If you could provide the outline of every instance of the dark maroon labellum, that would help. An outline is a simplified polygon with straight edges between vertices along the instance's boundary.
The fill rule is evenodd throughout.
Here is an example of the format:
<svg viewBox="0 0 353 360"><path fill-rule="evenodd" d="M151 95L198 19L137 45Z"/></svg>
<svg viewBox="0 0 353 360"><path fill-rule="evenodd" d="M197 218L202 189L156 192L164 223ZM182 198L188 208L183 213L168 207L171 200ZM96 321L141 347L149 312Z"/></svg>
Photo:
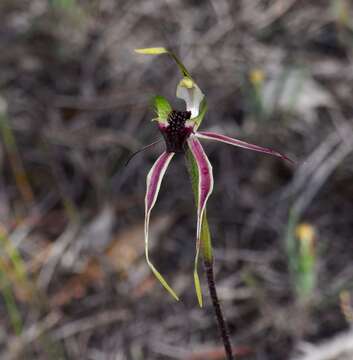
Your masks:
<svg viewBox="0 0 353 360"><path fill-rule="evenodd" d="M167 119L168 125L164 127L164 125L160 126L160 130L164 138L166 145L166 152L185 153L184 145L187 139L192 132L192 127L185 126L186 121L190 119L191 115L191 111L180 111L172 110L169 114Z"/></svg>

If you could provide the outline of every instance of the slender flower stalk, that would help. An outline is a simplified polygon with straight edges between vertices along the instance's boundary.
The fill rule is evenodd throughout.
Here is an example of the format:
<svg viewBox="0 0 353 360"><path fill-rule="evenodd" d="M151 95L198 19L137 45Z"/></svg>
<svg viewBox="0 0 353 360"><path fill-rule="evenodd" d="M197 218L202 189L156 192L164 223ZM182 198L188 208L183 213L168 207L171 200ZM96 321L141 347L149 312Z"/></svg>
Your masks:
<svg viewBox="0 0 353 360"><path fill-rule="evenodd" d="M183 77L177 86L176 96L184 101L186 105L186 110L180 111L173 109L167 100L161 96L156 96L153 101L157 117L153 119L156 123L165 141L166 149L155 162L147 176L147 187L145 201L145 249L147 262L151 270L168 292L177 300L179 299L176 293L152 263L149 256L149 224L151 212L156 202L161 183L168 166L175 154L180 153L185 154L190 175L197 209L196 242L194 270L194 280L197 298L201 308L203 304L202 292L198 272L198 261L201 250L210 294L224 345L227 359L233 359L232 351L227 328L221 309L216 290L214 278L211 238L206 213L206 205L214 186L212 166L199 140L211 140L221 142L238 147L275 156L284 160L292 161L279 152L252 144L220 134L208 131L197 131L207 111L207 103L204 95L184 65L174 53L162 47L153 48L137 49L137 53L149 55L167 54L175 61Z"/></svg>

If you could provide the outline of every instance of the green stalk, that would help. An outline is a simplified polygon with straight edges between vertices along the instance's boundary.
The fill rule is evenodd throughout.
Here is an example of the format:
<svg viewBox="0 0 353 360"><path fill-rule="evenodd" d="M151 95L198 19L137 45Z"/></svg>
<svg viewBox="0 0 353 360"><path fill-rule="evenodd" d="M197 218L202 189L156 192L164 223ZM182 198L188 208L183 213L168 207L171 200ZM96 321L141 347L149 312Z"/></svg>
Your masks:
<svg viewBox="0 0 353 360"><path fill-rule="evenodd" d="M1 227L0 223L0 246L1 250L0 253L0 257L8 257L12 266L16 280L17 280L21 287L25 286L29 286L29 280L27 276L26 267L23 259L17 248L13 245L8 237L5 229Z"/></svg>
<svg viewBox="0 0 353 360"><path fill-rule="evenodd" d="M201 252L202 254L204 267L206 274L209 291L214 311L223 343L227 360L235 360L230 341L229 333L227 324L225 320L219 300L215 283L213 264L213 257L211 237L206 212L205 210L202 220L201 239ZM198 177L199 179L197 164L190 150L187 150L186 157L187 166L191 180L192 188L194 194L195 202L197 205L198 197Z"/></svg>

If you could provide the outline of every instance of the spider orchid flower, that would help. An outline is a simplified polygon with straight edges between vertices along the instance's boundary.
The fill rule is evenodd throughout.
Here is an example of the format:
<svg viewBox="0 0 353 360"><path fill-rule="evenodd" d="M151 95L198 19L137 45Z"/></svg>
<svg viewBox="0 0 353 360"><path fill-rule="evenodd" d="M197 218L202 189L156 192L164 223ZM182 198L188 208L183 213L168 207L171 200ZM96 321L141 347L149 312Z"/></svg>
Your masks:
<svg viewBox="0 0 353 360"><path fill-rule="evenodd" d="M145 199L145 224L144 228L145 244L145 251L147 262L151 270L161 283L175 299L179 299L176 293L152 263L149 257L149 230L150 214L156 202L162 180L171 161L176 153L185 153L188 149L197 167L197 212L196 241L196 251L194 269L194 279L196 292L199 303L202 307L202 296L200 282L198 274L198 261L201 243L202 224L207 202L212 192L214 183L213 178L212 167L199 140L207 140L216 141L243 148L275 156L285 160L290 160L279 152L252 144L220 134L208 131L202 131L198 130L207 110L206 98L183 64L174 53L164 48L159 48L152 48L136 49L136 53L151 55L167 54L176 62L182 75L176 91L176 96L186 102L186 111L174 110L164 97L158 95L154 99L154 105L157 117L153 119L157 125L165 141L166 149L157 159L148 174L147 179L147 187Z"/></svg>

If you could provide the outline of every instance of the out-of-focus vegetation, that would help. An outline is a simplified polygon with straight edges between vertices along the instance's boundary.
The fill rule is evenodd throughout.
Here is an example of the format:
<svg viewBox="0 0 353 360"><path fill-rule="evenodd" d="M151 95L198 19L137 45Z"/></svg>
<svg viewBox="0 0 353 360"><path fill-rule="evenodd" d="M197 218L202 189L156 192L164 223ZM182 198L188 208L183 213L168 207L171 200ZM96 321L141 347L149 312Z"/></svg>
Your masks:
<svg viewBox="0 0 353 360"><path fill-rule="evenodd" d="M174 92L178 74L172 63L162 56L153 60L133 54L134 47L170 46L179 54L207 96L210 110L202 126L254 143L275 148L297 161L295 167L271 158L214 143L205 144L214 167L216 187L207 208L216 254L216 274L220 294L238 359L352 359L352 345L353 230L353 22L353 5L349 0L315 1L285 0L134 1L22 0L0 1L0 359L223 359L208 298L204 309L198 309L192 282L195 224L191 191L182 156L169 169L151 224L154 261L181 295L182 303L173 302L149 272L143 257L143 231L145 176L163 145L135 157L125 169L125 160L134 151L159 137L148 102L153 95L163 94L179 109Z"/></svg>

